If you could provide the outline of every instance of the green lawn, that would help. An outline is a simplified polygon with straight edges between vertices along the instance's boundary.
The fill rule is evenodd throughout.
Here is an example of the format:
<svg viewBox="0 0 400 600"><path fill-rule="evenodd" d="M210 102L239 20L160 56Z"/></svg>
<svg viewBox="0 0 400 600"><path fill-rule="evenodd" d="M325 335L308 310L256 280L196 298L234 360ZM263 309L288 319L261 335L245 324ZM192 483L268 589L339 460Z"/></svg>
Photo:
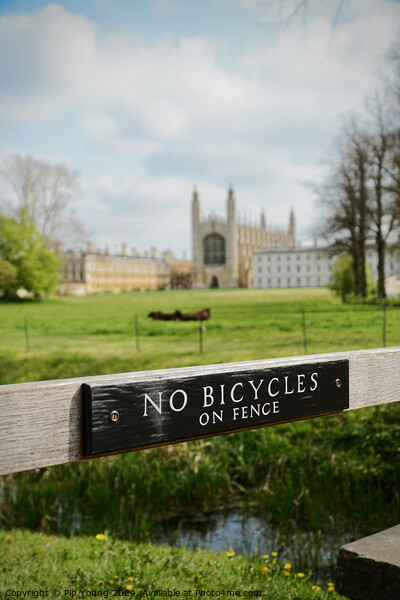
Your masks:
<svg viewBox="0 0 400 600"><path fill-rule="evenodd" d="M256 359L378 347L382 346L383 311L381 307L368 305L343 305L325 288L314 289L260 290L217 290L128 293L116 296L108 294L79 298L67 297L39 302L30 301L0 304L0 383L101 374L107 373ZM152 310L175 311L195 311L206 307L211 307L211 317L202 330L202 349L200 343L199 323L194 322L171 322L153 321L146 316ZM387 310L387 346L400 345L400 309L392 307ZM307 347L304 343L303 310L305 317ZM137 322L140 339L136 339L135 322Z"/></svg>
<svg viewBox="0 0 400 600"><path fill-rule="evenodd" d="M21 531L5 532L0 530L0 599L11 597L11 591L43 590L50 597L73 598L104 597L147 598L151 596L193 598L210 597L212 592L214 597L256 597L268 600L308 600L315 598L322 600L341 598L326 584L319 586L311 582L309 573L299 573L289 565L272 556L249 558L201 551L193 552L149 545L138 546L132 543L119 541L107 535L66 539Z"/></svg>

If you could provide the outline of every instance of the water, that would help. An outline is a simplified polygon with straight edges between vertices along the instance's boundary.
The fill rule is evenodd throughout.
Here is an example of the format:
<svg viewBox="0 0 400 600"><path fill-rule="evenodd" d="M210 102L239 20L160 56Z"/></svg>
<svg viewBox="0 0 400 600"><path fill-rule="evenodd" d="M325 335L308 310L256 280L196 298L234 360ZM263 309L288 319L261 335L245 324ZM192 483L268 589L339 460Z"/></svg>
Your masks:
<svg viewBox="0 0 400 600"><path fill-rule="evenodd" d="M159 523L151 539L152 543L166 544L191 550L203 549L219 552L233 551L237 554L261 557L272 552L277 552L281 561L292 563L294 569L306 572L312 571L314 580L325 581L332 579L339 547L350 540L350 534L339 536L317 532L295 530L283 533L260 515L256 509L247 507L242 509L221 510L210 513L202 513L177 517Z"/></svg>

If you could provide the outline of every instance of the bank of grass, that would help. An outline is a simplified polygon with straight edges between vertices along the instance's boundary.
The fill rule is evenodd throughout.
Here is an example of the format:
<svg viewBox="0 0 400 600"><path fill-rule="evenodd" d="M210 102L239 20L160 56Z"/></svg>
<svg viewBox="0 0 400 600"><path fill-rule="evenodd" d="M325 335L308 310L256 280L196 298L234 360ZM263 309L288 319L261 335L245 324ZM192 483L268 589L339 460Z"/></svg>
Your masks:
<svg viewBox="0 0 400 600"><path fill-rule="evenodd" d="M48 536L19 530L8 532L0 531L0 598L6 598L7 591L48 590L49 597L55 597L59 589L61 598L112 597L113 593L118 597L144 598L154 595L177 598L172 593L180 592L180 597L198 598L222 595L221 592L233 592L232 597L243 596L265 598L269 600L309 600L315 597L323 600L340 598L331 585L319 585L311 581L311 574L298 572L272 555L254 558L202 551L193 552L151 545L141 545L120 541L105 533L90 537L68 538Z"/></svg>

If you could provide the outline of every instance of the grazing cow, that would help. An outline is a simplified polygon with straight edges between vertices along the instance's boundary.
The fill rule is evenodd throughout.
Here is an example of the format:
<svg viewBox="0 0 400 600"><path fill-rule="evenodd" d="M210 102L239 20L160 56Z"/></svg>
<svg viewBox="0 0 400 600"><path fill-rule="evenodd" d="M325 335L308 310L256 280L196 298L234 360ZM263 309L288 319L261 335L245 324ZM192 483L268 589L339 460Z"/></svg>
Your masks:
<svg viewBox="0 0 400 600"><path fill-rule="evenodd" d="M207 308L197 312L191 313L180 314L179 317L182 321L193 321L208 320L210 317L210 310L211 309Z"/></svg>
<svg viewBox="0 0 400 600"><path fill-rule="evenodd" d="M149 312L148 317L152 318L155 320L162 320L166 321L175 320L180 317L180 311L176 311L173 313L164 313L160 311L155 311L157 312Z"/></svg>

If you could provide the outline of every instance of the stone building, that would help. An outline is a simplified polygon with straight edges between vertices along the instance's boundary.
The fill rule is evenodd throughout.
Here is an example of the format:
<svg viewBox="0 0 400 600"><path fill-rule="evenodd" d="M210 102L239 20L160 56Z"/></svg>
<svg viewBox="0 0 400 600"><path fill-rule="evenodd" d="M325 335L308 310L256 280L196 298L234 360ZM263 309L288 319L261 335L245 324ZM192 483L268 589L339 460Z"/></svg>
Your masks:
<svg viewBox="0 0 400 600"><path fill-rule="evenodd" d="M291 246L295 245L295 219L293 209L290 214L288 230L267 228L265 214L262 212L258 223L239 222L236 215L236 203L232 187L230 186L227 203L227 216L225 220L212 214L205 219L201 221L199 196L196 188L193 194L192 205L192 243L193 249L192 288L220 288L252 287L254 280L253 256L254 250L268 247Z"/></svg>
<svg viewBox="0 0 400 600"><path fill-rule="evenodd" d="M106 292L119 293L123 291L170 289L170 267L164 257L159 258L155 248L151 249L150 255L140 256L133 248L129 256L126 245L123 243L121 254L110 255L107 249L103 252L94 249L90 242L86 251L66 251L61 255L62 265L61 280L59 286L59 294L66 294L81 295Z"/></svg>
<svg viewBox="0 0 400 600"><path fill-rule="evenodd" d="M339 256L330 247L317 245L305 247L267 248L254 251L254 288L298 287L317 287L328 286L331 282L331 276L334 264ZM395 291L400 272L400 250L396 247L388 247L385 258L386 290L388 295L396 295ZM378 255L376 250L372 245L366 248L366 257L373 279L377 282L378 274Z"/></svg>

